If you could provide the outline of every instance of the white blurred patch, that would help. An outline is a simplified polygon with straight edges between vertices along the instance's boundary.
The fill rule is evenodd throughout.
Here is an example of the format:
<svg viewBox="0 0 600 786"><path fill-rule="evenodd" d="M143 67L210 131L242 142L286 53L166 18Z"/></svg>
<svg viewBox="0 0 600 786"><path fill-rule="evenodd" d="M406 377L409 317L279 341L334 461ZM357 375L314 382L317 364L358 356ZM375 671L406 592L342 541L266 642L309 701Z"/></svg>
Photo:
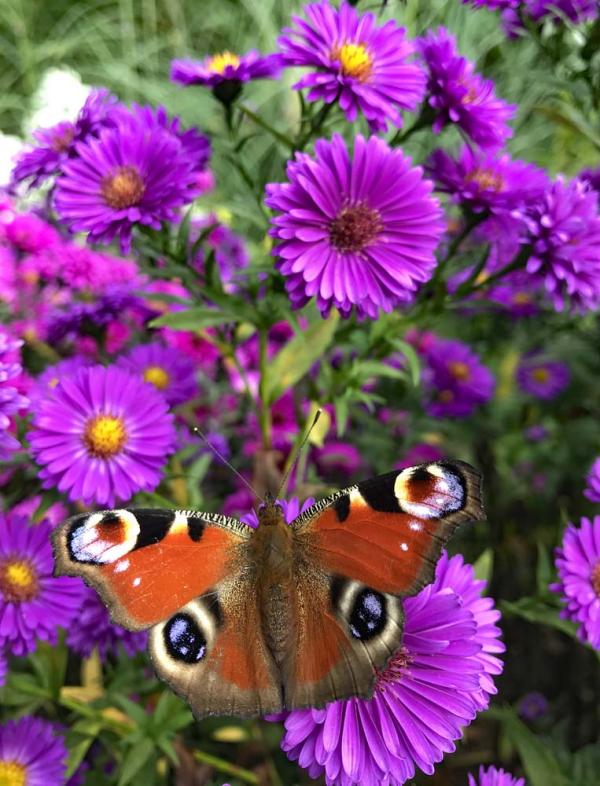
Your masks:
<svg viewBox="0 0 600 786"><path fill-rule="evenodd" d="M36 128L52 126L62 121L74 120L89 94L91 87L83 83L78 73L72 69L62 68L53 68L47 70L44 74L32 100L32 112L24 121L23 131L28 137Z"/></svg>

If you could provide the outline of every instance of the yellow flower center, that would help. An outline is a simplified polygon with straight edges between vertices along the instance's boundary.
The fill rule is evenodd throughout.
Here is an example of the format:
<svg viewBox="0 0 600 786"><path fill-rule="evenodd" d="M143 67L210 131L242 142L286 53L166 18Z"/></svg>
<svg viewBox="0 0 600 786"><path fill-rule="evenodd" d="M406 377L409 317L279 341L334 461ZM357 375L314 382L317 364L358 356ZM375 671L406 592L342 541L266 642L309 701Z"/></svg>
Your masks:
<svg viewBox="0 0 600 786"><path fill-rule="evenodd" d="M592 571L591 577L591 581L593 589L597 596L600 597L600 560L595 565Z"/></svg>
<svg viewBox="0 0 600 786"><path fill-rule="evenodd" d="M525 292L518 292L513 295L512 301L516 305L524 305L532 303L532 297L529 293Z"/></svg>
<svg viewBox="0 0 600 786"><path fill-rule="evenodd" d="M48 382L47 388L48 387L52 389L53 389L57 387L60 381L58 377L52 377Z"/></svg>
<svg viewBox="0 0 600 786"><path fill-rule="evenodd" d="M532 371L532 376L535 381L541 383L545 383L549 380L550 376L549 371L545 368L537 368Z"/></svg>
<svg viewBox="0 0 600 786"><path fill-rule="evenodd" d="M2 594L7 602L18 603L30 600L38 594L38 581L37 574L33 566L29 561L20 559L10 559L0 564L0 594ZM0 786L2 785L1 775L0 777Z"/></svg>
<svg viewBox="0 0 600 786"><path fill-rule="evenodd" d="M240 65L240 57L229 51L225 51L209 58L206 62L206 68L211 71L222 74L228 66L236 67Z"/></svg>
<svg viewBox="0 0 600 786"><path fill-rule="evenodd" d="M452 376L456 379L460 381L466 381L470 379L471 375L470 368L466 363L458 361L453 361L448 364L448 368Z"/></svg>
<svg viewBox="0 0 600 786"><path fill-rule="evenodd" d="M98 415L89 420L85 428L83 440L89 452L94 456L104 458L109 458L120 452L124 446L127 440L127 434L123 420L121 418L108 415Z"/></svg>
<svg viewBox="0 0 600 786"><path fill-rule="evenodd" d="M27 770L23 765L15 761L0 760L0 786L26 786L27 782Z"/></svg>
<svg viewBox="0 0 600 786"><path fill-rule="evenodd" d="M101 185L101 193L104 200L107 205L115 209L124 209L138 204L144 193L145 187L141 176L137 168L130 166L122 166L110 175L103 178Z"/></svg>
<svg viewBox="0 0 600 786"><path fill-rule="evenodd" d="M144 381L150 383L160 390L163 390L167 388L170 382L170 376L161 366L149 366L144 370L143 377Z"/></svg>
<svg viewBox="0 0 600 786"><path fill-rule="evenodd" d="M475 182L483 189L498 192L502 191L504 188L504 181L501 175L489 168L483 167L476 167L467 175L466 180L469 182Z"/></svg>
<svg viewBox="0 0 600 786"><path fill-rule="evenodd" d="M342 73L346 76L353 77L362 82L367 80L371 74L372 68L372 59L368 52L367 48L361 44L346 43L332 51L332 59L338 60L340 64Z"/></svg>

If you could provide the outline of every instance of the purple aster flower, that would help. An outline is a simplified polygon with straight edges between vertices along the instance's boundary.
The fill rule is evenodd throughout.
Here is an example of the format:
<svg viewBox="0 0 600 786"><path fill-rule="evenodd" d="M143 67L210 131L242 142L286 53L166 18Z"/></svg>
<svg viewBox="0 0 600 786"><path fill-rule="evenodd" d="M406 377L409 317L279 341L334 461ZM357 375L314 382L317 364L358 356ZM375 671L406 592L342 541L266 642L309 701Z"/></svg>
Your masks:
<svg viewBox="0 0 600 786"><path fill-rule="evenodd" d="M549 434L548 429L544 426L540 424L536 424L529 427L525 430L525 436L529 441L534 442L541 442L548 438Z"/></svg>
<svg viewBox="0 0 600 786"><path fill-rule="evenodd" d="M556 565L559 581L549 586L551 590L560 594L562 602L567 605L561 612L560 616L578 623L578 637L600 651L600 515L591 519L581 518L579 529L570 523L566 530L561 547L556 549Z"/></svg>
<svg viewBox="0 0 600 786"><path fill-rule="evenodd" d="M151 344L139 345L130 350L127 354L118 359L117 365L147 383L151 384L163 395L170 406L174 406L190 400L198 395L199 390L195 375L195 367L192 361L174 348L165 346L160 343L156 342Z"/></svg>
<svg viewBox="0 0 600 786"><path fill-rule="evenodd" d="M475 72L473 64L458 53L454 36L441 26L437 32L429 32L420 42L420 50L429 72L428 90L430 106L435 116L432 129L438 134L447 124L454 124L478 145L484 148L501 148L513 132L507 124L515 115L516 107L508 104L495 95L493 82L483 78Z"/></svg>
<svg viewBox="0 0 600 786"><path fill-rule="evenodd" d="M529 721L535 721L542 717L547 713L549 706L548 701L544 695L537 691L533 691L524 695L519 702L518 707L518 712L520 716Z"/></svg>
<svg viewBox="0 0 600 786"><path fill-rule="evenodd" d="M473 575L460 560L445 558L434 583L404 602L405 624L403 644L378 676L374 694L371 700L355 698L334 702L321 709L294 710L286 715L282 749L313 777L325 776L327 786L350 786L354 784L399 786L414 776L416 767L430 775L445 753L452 752L464 726L470 723L482 705L482 680L487 670L485 646L491 647L493 623L497 617L491 601L481 604L480 587L468 587ZM467 587L466 603L461 593ZM458 587L451 584L457 577Z"/></svg>
<svg viewBox="0 0 600 786"><path fill-rule="evenodd" d="M202 61L187 59L173 60L171 64L171 80L184 86L199 85L211 87L216 98L226 104L230 103L240 94L243 83L258 79L278 79L282 66L282 57L278 54L270 54L264 55L252 50L241 56L228 51L205 57Z"/></svg>
<svg viewBox="0 0 600 786"><path fill-rule="evenodd" d="M62 175L57 181L53 202L58 214L72 232L88 232L88 241L109 243L118 235L123 254L129 252L133 227L139 225L160 229L162 221L175 220L181 207L193 200L196 190L197 159L177 136L157 123L149 126L143 113L131 112L127 122L121 121L115 126L102 129L98 137L76 145L76 157L63 164Z"/></svg>
<svg viewBox="0 0 600 786"><path fill-rule="evenodd" d="M4 685L6 681L6 677L8 670L8 665L5 652L3 648L0 648L0 687Z"/></svg>
<svg viewBox="0 0 600 786"><path fill-rule="evenodd" d="M587 181L590 185L595 191L600 192L600 166L595 168L587 168L583 170L579 173L579 179L583 181Z"/></svg>
<svg viewBox="0 0 600 786"><path fill-rule="evenodd" d="M528 209L526 223L529 231L532 254L527 264L527 269L545 289L552 300L556 310L561 311L568 300L575 310L583 311L597 308L600 303L600 216L598 212L598 195L587 183L577 179L566 181L559 176L549 187L541 199Z"/></svg>
<svg viewBox="0 0 600 786"><path fill-rule="evenodd" d="M75 375L80 368L91 365L89 359L84 356L78 355L64 359L57 363L47 367L36 379L33 387L29 392L29 398L33 405L34 405L42 399L48 398L53 395L54 391L62 379L69 378Z"/></svg>
<svg viewBox="0 0 600 786"><path fill-rule="evenodd" d="M31 527L26 517L0 513L0 643L15 655L21 656L34 650L38 639L56 643L58 626L67 628L77 613L83 585L79 579L53 577L54 564L50 536L53 527L46 521Z"/></svg>
<svg viewBox="0 0 600 786"><path fill-rule="evenodd" d="M117 655L120 647L131 657L145 649L147 642L147 632L131 632L111 622L109 613L95 591L85 586L83 600L77 615L77 624L70 626L67 638L67 645L81 657L86 658L90 656L93 650L97 648L101 657L104 661L108 655Z"/></svg>
<svg viewBox="0 0 600 786"><path fill-rule="evenodd" d="M214 258L218 267L223 288L228 292L234 292L239 288L239 284L242 278L242 273L249 263L249 254L244 240L227 226L219 222L213 213L202 220L194 222L189 242L193 244L198 238L202 231L210 227L214 227L205 238L204 245L214 252ZM196 253L191 263L198 273L203 275L205 266L205 253L201 247Z"/></svg>
<svg viewBox="0 0 600 786"><path fill-rule="evenodd" d="M67 242L58 245L47 251L41 260L36 260L40 266L40 274L47 280L61 282L70 289L79 291L83 290L98 293L111 286L126 284L133 288L140 282L137 264L133 260L115 257L95 251L88 247L83 247L71 242Z"/></svg>
<svg viewBox="0 0 600 786"><path fill-rule="evenodd" d="M363 462L361 454L356 446L346 442L338 441L329 441L321 447L315 448L312 453L312 457L314 461L319 474L328 477L332 475L342 475L345 479L357 472Z"/></svg>
<svg viewBox="0 0 600 786"><path fill-rule="evenodd" d="M482 766L479 770L478 779L469 773L469 779L468 786L526 786L526 781L522 778L516 778L502 769L497 769L493 766L488 767L487 769Z"/></svg>
<svg viewBox="0 0 600 786"><path fill-rule="evenodd" d="M0 726L0 780L4 783L16 786L61 786L65 780L68 752L63 739L56 731L52 723L32 716L26 716L16 720L10 720Z"/></svg>
<svg viewBox="0 0 600 786"><path fill-rule="evenodd" d="M288 500L279 499L275 501L281 506L286 523L289 524L297 517L314 504L315 499L310 497L301 503L297 497L292 497ZM243 522L256 529L259 525L259 520L256 511L254 510L240 517Z"/></svg>
<svg viewBox="0 0 600 786"><path fill-rule="evenodd" d="M41 467L40 477L45 488L55 487L71 499L113 507L116 498L125 502L137 491L153 491L160 481L167 456L174 450L175 438L172 415L168 413L164 396L123 368L94 366L80 369L75 376L61 380L52 397L38 402L34 406L33 429L28 435L34 457Z"/></svg>
<svg viewBox="0 0 600 786"><path fill-rule="evenodd" d="M539 300L539 291L532 281L530 275L523 271L516 271L507 275L497 284L490 287L485 293L487 299L501 306L513 316L517 318L536 316L540 311Z"/></svg>
<svg viewBox="0 0 600 786"><path fill-rule="evenodd" d="M116 98L103 88L91 90L75 122L65 121L49 128L41 128L33 132L33 136L37 144L31 148L24 151L18 156L11 178L11 187L14 188L16 184L29 180L29 188L37 187L47 179L59 173L64 162L75 154L75 144L97 134L106 121L111 108L116 104Z"/></svg>
<svg viewBox="0 0 600 786"><path fill-rule="evenodd" d="M481 362L477 355L465 344L459 341L438 339L428 349L425 356L426 364L424 371L424 381L429 394L429 400L426 406L428 413L435 417L466 417L472 413L474 409L488 401L493 395L495 383L492 373Z"/></svg>
<svg viewBox="0 0 600 786"><path fill-rule="evenodd" d="M568 386L570 379L570 369L564 362L547 360L535 355L528 355L523 358L516 370L516 376L517 382L522 391L541 399L550 400L560 394Z"/></svg>
<svg viewBox="0 0 600 786"><path fill-rule="evenodd" d="M594 503L600 503L600 456L593 463L587 476L586 488L584 491L584 496Z"/></svg>
<svg viewBox="0 0 600 786"><path fill-rule="evenodd" d="M396 464L394 468L401 469L411 467L421 463L435 462L445 457L443 451L435 445L428 443L417 443L410 448L405 454L401 461Z"/></svg>
<svg viewBox="0 0 600 786"><path fill-rule="evenodd" d="M12 384L22 372L22 368L19 362L18 351L23 342L12 338L0 327L0 462L9 459L10 455L20 448L20 443L9 431L13 424L13 417L21 410L25 409L29 405L29 400L19 393L18 389Z"/></svg>
<svg viewBox="0 0 600 786"><path fill-rule="evenodd" d="M475 212L504 210L515 211L523 205L541 197L548 184L548 179L544 171L533 165L519 160L512 160L508 154L499 155L493 152L475 150L465 144L458 159L453 158L440 148L432 154L426 170L438 185L438 190L452 195L453 200Z"/></svg>
<svg viewBox="0 0 600 786"><path fill-rule="evenodd" d="M546 17L550 17L553 21L563 22L565 17L574 23L581 23L585 21L597 18L599 11L598 0L524 0L524 10L534 21L538 22L542 20Z"/></svg>
<svg viewBox="0 0 600 786"><path fill-rule="evenodd" d="M284 29L284 34L278 41L287 65L310 67L314 69L293 86L297 90L308 88L307 97L309 101L323 100L327 104L338 101L348 121L353 122L360 112L366 117L371 131L387 131L388 121L399 128L402 124L401 110L414 110L423 99L426 77L420 65L408 61L415 50L414 45L405 38L405 30L391 20L379 27L374 13L359 14L347 3L343 1L338 11L326 1L304 6L305 18L293 16L295 27Z"/></svg>
<svg viewBox="0 0 600 786"><path fill-rule="evenodd" d="M267 185L266 205L281 213L273 218L270 232L279 242L273 253L279 257L277 266L286 278L286 288L294 307L300 307L315 295L318 309L325 315L334 306L346 317L355 307L359 316L377 317L379 309L388 312L398 305L410 302L421 284L430 278L436 264L435 251L444 228L440 205L431 195L432 185L399 149L391 149L381 138L356 136L352 159L341 136L335 134L332 141L318 140L315 145L315 158L299 152L287 166L288 183Z"/></svg>

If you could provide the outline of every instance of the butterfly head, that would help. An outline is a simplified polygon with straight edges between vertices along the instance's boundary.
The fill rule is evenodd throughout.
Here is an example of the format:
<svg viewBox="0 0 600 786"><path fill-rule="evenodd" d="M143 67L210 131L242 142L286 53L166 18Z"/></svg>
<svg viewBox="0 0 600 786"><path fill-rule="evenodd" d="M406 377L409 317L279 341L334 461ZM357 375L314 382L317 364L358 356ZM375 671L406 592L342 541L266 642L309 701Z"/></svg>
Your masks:
<svg viewBox="0 0 600 786"><path fill-rule="evenodd" d="M261 526L271 526L276 525L284 521L284 516L282 507L271 492L267 491L265 494L263 503L258 510L259 524Z"/></svg>

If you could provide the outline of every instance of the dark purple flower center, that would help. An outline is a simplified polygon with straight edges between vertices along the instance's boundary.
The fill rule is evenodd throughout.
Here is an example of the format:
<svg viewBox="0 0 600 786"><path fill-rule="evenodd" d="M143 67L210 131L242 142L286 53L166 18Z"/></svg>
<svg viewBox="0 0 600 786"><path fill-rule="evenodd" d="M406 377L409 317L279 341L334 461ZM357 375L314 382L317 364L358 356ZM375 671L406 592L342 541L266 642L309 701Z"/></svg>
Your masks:
<svg viewBox="0 0 600 786"><path fill-rule="evenodd" d="M375 239L382 229L382 223L379 211L371 209L364 201L344 207L332 221L329 228L329 235L332 246L340 251L360 252Z"/></svg>
<svg viewBox="0 0 600 786"><path fill-rule="evenodd" d="M597 596L600 597L600 559L595 565L592 571L591 577L591 581L593 589Z"/></svg>
<svg viewBox="0 0 600 786"><path fill-rule="evenodd" d="M74 128L70 127L66 127L61 133L57 133L52 140L51 148L54 152L61 153L66 152L70 147L74 138Z"/></svg>
<svg viewBox="0 0 600 786"><path fill-rule="evenodd" d="M392 657L383 671L376 671L376 684L375 689L383 694L389 686L394 686L399 682L407 668L409 667L413 660L413 656L411 655L406 647L401 647Z"/></svg>
<svg viewBox="0 0 600 786"><path fill-rule="evenodd" d="M39 584L36 570L28 559L16 558L10 558L0 562L0 592L4 597L5 601L11 603L19 603L31 600L38 594L39 588Z"/></svg>
<svg viewBox="0 0 600 786"><path fill-rule="evenodd" d="M106 204L115 209L124 209L138 204L144 193L145 187L141 176L139 172L135 167L129 165L120 167L114 172L102 179L101 188L101 193Z"/></svg>

